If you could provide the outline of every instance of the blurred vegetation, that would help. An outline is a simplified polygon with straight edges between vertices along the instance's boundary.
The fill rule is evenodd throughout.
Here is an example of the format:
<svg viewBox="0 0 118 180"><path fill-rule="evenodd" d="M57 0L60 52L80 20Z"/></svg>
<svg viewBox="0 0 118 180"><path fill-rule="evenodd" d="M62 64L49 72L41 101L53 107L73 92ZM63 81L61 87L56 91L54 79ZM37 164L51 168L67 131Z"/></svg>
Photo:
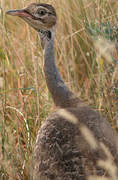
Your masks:
<svg viewBox="0 0 118 180"><path fill-rule="evenodd" d="M5 16L5 11L10 9L21 8L33 1L29 0L12 0L8 1L0 0L0 116L0 180L28 180L30 175L29 169L30 167L29 163L32 156L32 151L38 130L43 120L45 120L48 114L53 111L54 106L46 85L43 69L43 56L38 36L36 32L20 19L16 17ZM117 129L118 113L118 46L117 41L118 37L117 28L117 24L118 20L117 13L118 2L114 0L81 0L67 1L63 0L57 1L45 0L39 2L51 3L56 9L58 17L58 23L55 44L55 54L60 73L68 86L72 90L85 101L88 101L91 106L105 115L109 120L112 126Z"/></svg>

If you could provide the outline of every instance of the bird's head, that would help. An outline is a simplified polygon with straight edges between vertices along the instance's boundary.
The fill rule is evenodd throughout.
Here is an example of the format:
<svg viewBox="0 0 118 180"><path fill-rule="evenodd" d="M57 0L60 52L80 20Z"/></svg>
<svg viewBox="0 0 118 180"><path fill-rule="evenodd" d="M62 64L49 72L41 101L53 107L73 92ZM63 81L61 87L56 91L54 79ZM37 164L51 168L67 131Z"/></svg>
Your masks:
<svg viewBox="0 0 118 180"><path fill-rule="evenodd" d="M57 18L55 10L52 6L48 4L38 3L30 3L26 8L22 9L20 9L10 10L6 12L8 15L17 16L21 18L25 21L32 27L37 31L39 32L40 36L45 37L45 36L50 39L52 35L53 32L54 34L56 27Z"/></svg>

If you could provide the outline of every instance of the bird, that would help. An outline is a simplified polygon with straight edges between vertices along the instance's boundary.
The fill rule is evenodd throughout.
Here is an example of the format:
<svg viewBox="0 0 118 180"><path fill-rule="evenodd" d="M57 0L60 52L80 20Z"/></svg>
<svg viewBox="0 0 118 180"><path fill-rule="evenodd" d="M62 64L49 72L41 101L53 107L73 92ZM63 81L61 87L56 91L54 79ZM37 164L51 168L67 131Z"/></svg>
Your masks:
<svg viewBox="0 0 118 180"><path fill-rule="evenodd" d="M54 44L56 28L57 28L57 15L55 9L51 4L39 3L31 3L26 7L22 9L16 9L5 12L9 15L18 16L28 24L38 33L43 51L44 61L44 72L47 86L55 105L57 108L47 118L43 123L39 130L34 147L32 165L32 180L86 180L90 177L100 177L98 178L107 177L111 177L111 169L103 167L99 162L103 162L107 164L109 159L111 159L112 164L115 168L114 174L118 177L118 168L117 170L118 163L117 150L118 152L117 141L117 134L108 121L98 112L86 104L69 89L63 81L56 65L54 52L55 52Z"/></svg>

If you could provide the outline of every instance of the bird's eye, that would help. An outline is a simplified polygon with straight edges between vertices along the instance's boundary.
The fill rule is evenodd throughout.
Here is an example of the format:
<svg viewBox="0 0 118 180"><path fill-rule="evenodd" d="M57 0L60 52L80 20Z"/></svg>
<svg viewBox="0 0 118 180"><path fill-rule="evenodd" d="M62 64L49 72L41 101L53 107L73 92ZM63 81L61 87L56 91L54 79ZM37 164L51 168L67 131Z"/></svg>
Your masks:
<svg viewBox="0 0 118 180"><path fill-rule="evenodd" d="M44 15L46 14L46 11L42 9L39 11L38 10L38 14L43 16Z"/></svg>

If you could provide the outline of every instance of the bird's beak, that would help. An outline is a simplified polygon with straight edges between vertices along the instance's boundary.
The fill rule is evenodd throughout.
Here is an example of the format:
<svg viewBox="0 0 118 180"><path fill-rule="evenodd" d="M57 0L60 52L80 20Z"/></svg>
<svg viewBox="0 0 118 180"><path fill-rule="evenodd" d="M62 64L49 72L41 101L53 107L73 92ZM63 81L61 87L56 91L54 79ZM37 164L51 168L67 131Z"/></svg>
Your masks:
<svg viewBox="0 0 118 180"><path fill-rule="evenodd" d="M31 15L24 9L20 9L22 10L15 9L17 10L10 10L6 12L6 14L14 16L25 17L31 17Z"/></svg>

